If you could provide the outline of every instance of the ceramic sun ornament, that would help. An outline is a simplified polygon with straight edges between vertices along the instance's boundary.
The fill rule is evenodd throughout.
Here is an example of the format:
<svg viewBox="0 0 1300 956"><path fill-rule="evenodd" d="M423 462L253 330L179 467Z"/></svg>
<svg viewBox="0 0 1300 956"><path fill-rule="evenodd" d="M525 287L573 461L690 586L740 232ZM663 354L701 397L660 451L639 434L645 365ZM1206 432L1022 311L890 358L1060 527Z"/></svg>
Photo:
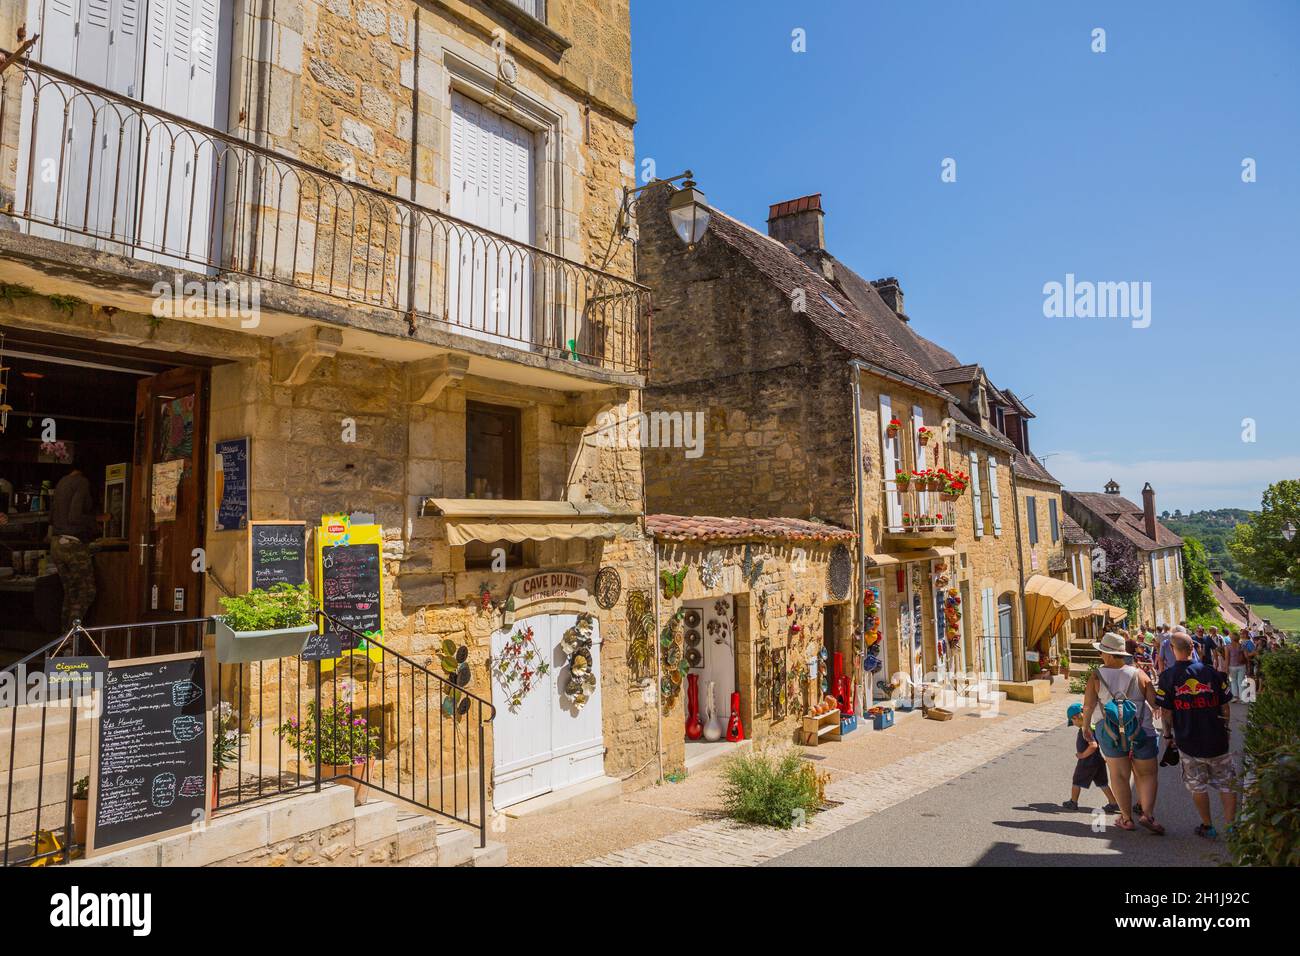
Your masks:
<svg viewBox="0 0 1300 956"><path fill-rule="evenodd" d="M720 586L723 570L723 557L721 551L714 551L705 557L700 566L699 575L702 585L708 590L712 590Z"/></svg>

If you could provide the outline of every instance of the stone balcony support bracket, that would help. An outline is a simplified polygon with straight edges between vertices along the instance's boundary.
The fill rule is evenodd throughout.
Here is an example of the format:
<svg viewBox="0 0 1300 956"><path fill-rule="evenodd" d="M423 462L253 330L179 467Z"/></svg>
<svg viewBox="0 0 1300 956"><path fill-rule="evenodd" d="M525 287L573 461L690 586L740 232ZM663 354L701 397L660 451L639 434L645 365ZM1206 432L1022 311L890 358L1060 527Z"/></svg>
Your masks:
<svg viewBox="0 0 1300 956"><path fill-rule="evenodd" d="M468 371L469 357L448 353L410 363L406 367L408 400L413 404L426 405L434 403L446 388L456 384L463 380Z"/></svg>
<svg viewBox="0 0 1300 956"><path fill-rule="evenodd" d="M276 337L272 344L272 378L274 384L282 386L297 386L305 384L322 360L336 356L342 345L342 330L320 326L312 326Z"/></svg>
<svg viewBox="0 0 1300 956"><path fill-rule="evenodd" d="M598 414L604 409L626 403L630 397L630 390L625 388L610 388L590 393L566 393L566 404L554 413L553 419L557 425L586 428Z"/></svg>

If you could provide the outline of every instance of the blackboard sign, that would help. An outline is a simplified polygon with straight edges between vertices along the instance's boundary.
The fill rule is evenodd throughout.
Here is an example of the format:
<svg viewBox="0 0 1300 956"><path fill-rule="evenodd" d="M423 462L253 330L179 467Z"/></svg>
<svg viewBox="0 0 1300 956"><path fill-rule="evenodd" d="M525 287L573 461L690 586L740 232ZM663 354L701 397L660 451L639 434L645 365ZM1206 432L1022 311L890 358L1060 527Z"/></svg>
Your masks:
<svg viewBox="0 0 1300 956"><path fill-rule="evenodd" d="M382 634L381 595L381 546L377 543L338 544L320 549L321 607L329 615L363 635ZM350 631L337 631L341 649L355 649L358 639ZM332 630L327 623L326 637Z"/></svg>
<svg viewBox="0 0 1300 956"><path fill-rule="evenodd" d="M210 803L212 730L208 710L208 669L202 652L127 660L110 665L105 681L103 708L92 739L87 855L128 845L189 828L196 821L206 819Z"/></svg>
<svg viewBox="0 0 1300 956"><path fill-rule="evenodd" d="M214 521L214 531L240 530L247 526L249 509L250 438L244 438L215 442L214 466L216 511Z"/></svg>
<svg viewBox="0 0 1300 956"><path fill-rule="evenodd" d="M250 525L249 546L249 587L268 589L279 583L298 585L306 581L306 522L252 521Z"/></svg>

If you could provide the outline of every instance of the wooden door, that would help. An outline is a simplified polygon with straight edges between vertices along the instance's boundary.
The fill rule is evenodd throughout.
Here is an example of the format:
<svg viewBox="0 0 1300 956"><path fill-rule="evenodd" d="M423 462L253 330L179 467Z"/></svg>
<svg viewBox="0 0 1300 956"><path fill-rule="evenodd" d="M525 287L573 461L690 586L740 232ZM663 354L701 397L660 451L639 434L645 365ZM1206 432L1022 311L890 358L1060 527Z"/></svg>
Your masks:
<svg viewBox="0 0 1300 956"><path fill-rule="evenodd" d="M129 605L132 621L178 620L202 615L204 576L194 550L203 548L207 458L207 371L200 369L180 368L140 381L137 387L135 442L131 480Z"/></svg>

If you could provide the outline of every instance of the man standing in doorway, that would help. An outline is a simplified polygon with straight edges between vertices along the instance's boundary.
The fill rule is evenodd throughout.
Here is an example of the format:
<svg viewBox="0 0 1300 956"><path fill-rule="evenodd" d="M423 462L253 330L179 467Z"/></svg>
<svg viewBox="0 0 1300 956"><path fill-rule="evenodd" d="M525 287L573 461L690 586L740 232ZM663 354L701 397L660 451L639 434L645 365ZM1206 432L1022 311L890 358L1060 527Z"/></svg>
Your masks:
<svg viewBox="0 0 1300 956"><path fill-rule="evenodd" d="M1179 753L1183 779L1202 821L1195 833L1211 840L1218 835L1211 818L1209 789L1219 792L1226 824L1230 828L1235 817L1237 772L1230 749L1229 702L1232 698L1225 675L1203 662L1192 660L1193 643L1186 634L1176 632L1172 639L1176 662L1160 674L1155 700L1164 716L1165 739L1175 745Z"/></svg>
<svg viewBox="0 0 1300 956"><path fill-rule="evenodd" d="M62 625L65 634L75 620L84 620L96 596L93 568L88 545L96 534L96 514L89 480L79 468L74 468L57 483L54 491L51 515L51 558L61 579L63 590Z"/></svg>

